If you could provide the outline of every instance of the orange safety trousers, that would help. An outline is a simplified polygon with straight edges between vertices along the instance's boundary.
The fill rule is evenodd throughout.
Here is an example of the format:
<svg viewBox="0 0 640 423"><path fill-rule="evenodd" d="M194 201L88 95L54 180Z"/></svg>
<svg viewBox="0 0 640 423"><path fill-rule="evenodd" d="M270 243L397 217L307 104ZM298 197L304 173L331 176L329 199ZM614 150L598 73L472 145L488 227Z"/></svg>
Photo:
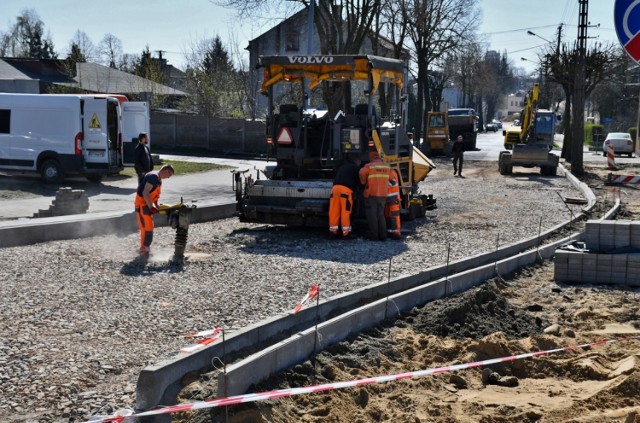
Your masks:
<svg viewBox="0 0 640 423"><path fill-rule="evenodd" d="M140 234L140 253L148 253L153 239L154 224L153 213L149 209L143 196L136 194L135 204L135 208ZM155 205L159 199L161 189L159 185L150 193L151 201Z"/></svg>
<svg viewBox="0 0 640 423"><path fill-rule="evenodd" d="M330 232L337 235L341 225L343 236L346 236L352 231L350 217L353 207L353 200L352 195L353 191L348 187L341 185L334 185L332 188L329 209L329 228Z"/></svg>
<svg viewBox="0 0 640 423"><path fill-rule="evenodd" d="M392 170L390 179L385 207L385 217L387 221L387 232L394 237L398 237L401 235L400 206L400 199L401 201L399 183L396 172Z"/></svg>

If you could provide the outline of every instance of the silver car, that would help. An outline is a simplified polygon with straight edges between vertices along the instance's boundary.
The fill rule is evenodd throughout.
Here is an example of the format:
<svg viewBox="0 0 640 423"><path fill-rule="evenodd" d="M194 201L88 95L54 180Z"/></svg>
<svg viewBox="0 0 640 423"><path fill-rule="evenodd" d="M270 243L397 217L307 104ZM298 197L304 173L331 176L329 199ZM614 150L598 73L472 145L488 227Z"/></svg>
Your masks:
<svg viewBox="0 0 640 423"><path fill-rule="evenodd" d="M603 156L607 156L608 149L610 144L613 145L614 150L614 154L628 154L629 157L633 157L633 155L635 148L633 140L631 137L630 133L614 132L609 133L603 143Z"/></svg>

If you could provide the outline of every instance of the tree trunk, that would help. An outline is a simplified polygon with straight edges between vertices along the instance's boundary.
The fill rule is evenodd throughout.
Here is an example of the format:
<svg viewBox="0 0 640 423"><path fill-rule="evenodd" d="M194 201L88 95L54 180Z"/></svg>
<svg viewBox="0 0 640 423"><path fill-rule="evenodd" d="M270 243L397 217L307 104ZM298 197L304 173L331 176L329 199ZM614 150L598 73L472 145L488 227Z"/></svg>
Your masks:
<svg viewBox="0 0 640 423"><path fill-rule="evenodd" d="M422 65L420 58L418 58L418 63L417 94L416 108L415 125L415 130L414 139L419 141L420 135L424 132L422 131L424 108L424 94L425 90L424 86L426 82L427 74L426 70L426 66Z"/></svg>

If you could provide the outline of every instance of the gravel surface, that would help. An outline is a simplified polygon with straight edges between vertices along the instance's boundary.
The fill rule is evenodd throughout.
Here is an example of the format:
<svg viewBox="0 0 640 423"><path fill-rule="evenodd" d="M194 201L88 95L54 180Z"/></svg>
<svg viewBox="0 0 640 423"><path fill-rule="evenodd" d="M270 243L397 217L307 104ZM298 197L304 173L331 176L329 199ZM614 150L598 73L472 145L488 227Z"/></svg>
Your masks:
<svg viewBox="0 0 640 423"><path fill-rule="evenodd" d="M499 175L495 163L465 162L465 178L453 178L448 161L441 161L424 184L423 190L436 196L439 208L435 216L405 224L408 234L403 241L371 242L359 237L351 241L327 240L325 231L295 229L242 223L234 218L190 226L187 253L192 256L183 266L167 264L173 249L173 229L161 228L156 231L152 257L146 265L135 261L138 233L123 237L109 236L0 249L0 278L4 281L0 289L0 421L80 421L96 414L110 414L120 408L134 408L136 376L143 367L175 355L186 343L183 334L220 325L229 331L292 309L312 283L318 283L325 298L387 279L390 260L392 277L445 263L450 245L450 261L484 252L537 234L542 217L542 231L567 220L571 215L560 197L580 195L563 177L540 177L536 170L506 178Z"/></svg>

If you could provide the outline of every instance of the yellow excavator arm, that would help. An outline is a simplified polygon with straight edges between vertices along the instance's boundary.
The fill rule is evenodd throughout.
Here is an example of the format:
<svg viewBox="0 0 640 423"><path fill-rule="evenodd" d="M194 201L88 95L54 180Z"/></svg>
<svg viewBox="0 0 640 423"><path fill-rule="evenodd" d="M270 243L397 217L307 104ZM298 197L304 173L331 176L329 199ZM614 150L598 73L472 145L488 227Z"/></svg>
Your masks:
<svg viewBox="0 0 640 423"><path fill-rule="evenodd" d="M535 83L532 91L528 93L522 118L522 130L520 136L520 142L523 143L527 142L528 138L532 133L535 127L536 117L536 112L538 107L539 91L539 84Z"/></svg>

